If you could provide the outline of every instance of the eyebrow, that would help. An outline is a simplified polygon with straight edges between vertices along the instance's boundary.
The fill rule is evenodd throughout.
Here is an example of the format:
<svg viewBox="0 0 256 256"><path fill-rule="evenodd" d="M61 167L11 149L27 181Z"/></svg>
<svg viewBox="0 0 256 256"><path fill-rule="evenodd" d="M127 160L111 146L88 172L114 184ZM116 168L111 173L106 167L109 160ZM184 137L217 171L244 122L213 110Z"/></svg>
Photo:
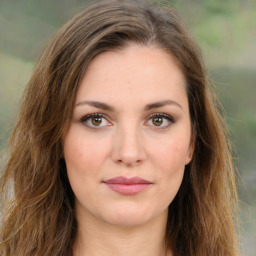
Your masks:
<svg viewBox="0 0 256 256"><path fill-rule="evenodd" d="M81 101L76 104L76 106L88 105L94 107L105 110L113 112L115 111L114 107L111 106L105 103L96 101ZM161 101L148 104L144 107L144 111L148 111L155 108L159 108L164 106L167 105L174 105L182 109L183 109L181 105L177 102L172 100L165 100Z"/></svg>
<svg viewBox="0 0 256 256"><path fill-rule="evenodd" d="M178 102L171 100L162 100L164 101L154 102L156 103L147 104L144 108L145 111L152 110L150 109L158 108L162 107L166 105L174 105L182 109L182 107Z"/></svg>
<svg viewBox="0 0 256 256"><path fill-rule="evenodd" d="M111 106L105 103L96 101L80 101L82 102L78 102L76 105L76 106L87 105L101 109L109 111L112 111L113 112L114 110L115 109Z"/></svg>

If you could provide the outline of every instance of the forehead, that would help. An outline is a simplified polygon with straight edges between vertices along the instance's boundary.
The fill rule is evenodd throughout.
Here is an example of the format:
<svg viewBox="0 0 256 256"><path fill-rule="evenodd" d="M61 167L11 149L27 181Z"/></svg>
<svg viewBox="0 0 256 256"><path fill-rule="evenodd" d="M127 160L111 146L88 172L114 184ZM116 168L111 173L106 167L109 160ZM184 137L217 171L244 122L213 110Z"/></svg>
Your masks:
<svg viewBox="0 0 256 256"><path fill-rule="evenodd" d="M169 97L173 97L181 100L186 97L185 78L176 60L172 55L167 53L162 49L134 44L132 44L121 50L105 52L100 54L93 59L89 65L79 87L77 95L77 102L85 99L94 100L110 101L113 102L118 101L124 102L131 101L133 104L137 99L139 102L148 101L163 100Z"/></svg>

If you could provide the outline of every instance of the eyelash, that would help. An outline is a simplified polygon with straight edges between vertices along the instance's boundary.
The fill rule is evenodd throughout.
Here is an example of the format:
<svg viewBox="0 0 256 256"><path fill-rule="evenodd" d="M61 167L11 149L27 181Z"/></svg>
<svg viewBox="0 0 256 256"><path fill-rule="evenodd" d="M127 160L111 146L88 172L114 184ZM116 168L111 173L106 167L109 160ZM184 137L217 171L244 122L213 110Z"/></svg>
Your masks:
<svg viewBox="0 0 256 256"><path fill-rule="evenodd" d="M81 119L81 122L86 126L92 129L101 129L96 126L90 125L88 125L87 121L91 119L92 118L103 118L107 120L108 119L104 114L100 113L91 113L93 114L89 114L85 116Z"/></svg>
<svg viewBox="0 0 256 256"><path fill-rule="evenodd" d="M173 117L169 115L162 113L157 113L149 116L147 123L154 118L161 118L167 120L169 123L163 127L158 126L154 125L148 125L153 127L156 129L164 129L168 128L171 124L175 123L175 121ZM102 126L89 125L87 122L92 118L103 118L106 120L108 120L108 118L105 114L99 113L94 113L84 116L81 120L81 122L86 126L92 129L101 129ZM107 125L105 126L110 126L108 125Z"/></svg>
<svg viewBox="0 0 256 256"><path fill-rule="evenodd" d="M161 118L167 120L169 122L166 126L162 127L155 126L153 125L154 128L159 129L164 129L169 128L170 125L174 123L175 123L175 121L173 117L167 114L161 113L158 113L154 114L150 115L150 116L147 122L149 122L149 120L153 120L151 119L158 117L156 118Z"/></svg>

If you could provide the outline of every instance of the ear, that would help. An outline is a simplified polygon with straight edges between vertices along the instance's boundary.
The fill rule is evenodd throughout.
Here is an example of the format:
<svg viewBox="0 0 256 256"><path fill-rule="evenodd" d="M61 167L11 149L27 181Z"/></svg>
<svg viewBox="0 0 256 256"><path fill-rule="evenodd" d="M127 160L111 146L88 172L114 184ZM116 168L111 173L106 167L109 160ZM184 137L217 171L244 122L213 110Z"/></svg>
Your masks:
<svg viewBox="0 0 256 256"><path fill-rule="evenodd" d="M193 157L195 147L196 137L196 132L194 131L192 131L192 133L189 146L186 157L185 162L186 165L190 163Z"/></svg>

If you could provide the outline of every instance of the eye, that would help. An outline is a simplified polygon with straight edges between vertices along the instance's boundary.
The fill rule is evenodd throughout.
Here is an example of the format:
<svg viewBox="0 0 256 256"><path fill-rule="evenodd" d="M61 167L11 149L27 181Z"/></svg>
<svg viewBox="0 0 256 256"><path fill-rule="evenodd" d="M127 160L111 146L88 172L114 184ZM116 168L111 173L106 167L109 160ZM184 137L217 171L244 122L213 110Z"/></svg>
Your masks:
<svg viewBox="0 0 256 256"><path fill-rule="evenodd" d="M81 120L82 123L91 128L97 128L101 127L110 126L111 124L107 119L104 114L98 113L94 113L92 114L91 114L84 116Z"/></svg>
<svg viewBox="0 0 256 256"><path fill-rule="evenodd" d="M158 128L168 128L174 121L173 117L170 116L166 114L160 113L156 114L154 114L150 116L149 120L147 122L148 125Z"/></svg>

